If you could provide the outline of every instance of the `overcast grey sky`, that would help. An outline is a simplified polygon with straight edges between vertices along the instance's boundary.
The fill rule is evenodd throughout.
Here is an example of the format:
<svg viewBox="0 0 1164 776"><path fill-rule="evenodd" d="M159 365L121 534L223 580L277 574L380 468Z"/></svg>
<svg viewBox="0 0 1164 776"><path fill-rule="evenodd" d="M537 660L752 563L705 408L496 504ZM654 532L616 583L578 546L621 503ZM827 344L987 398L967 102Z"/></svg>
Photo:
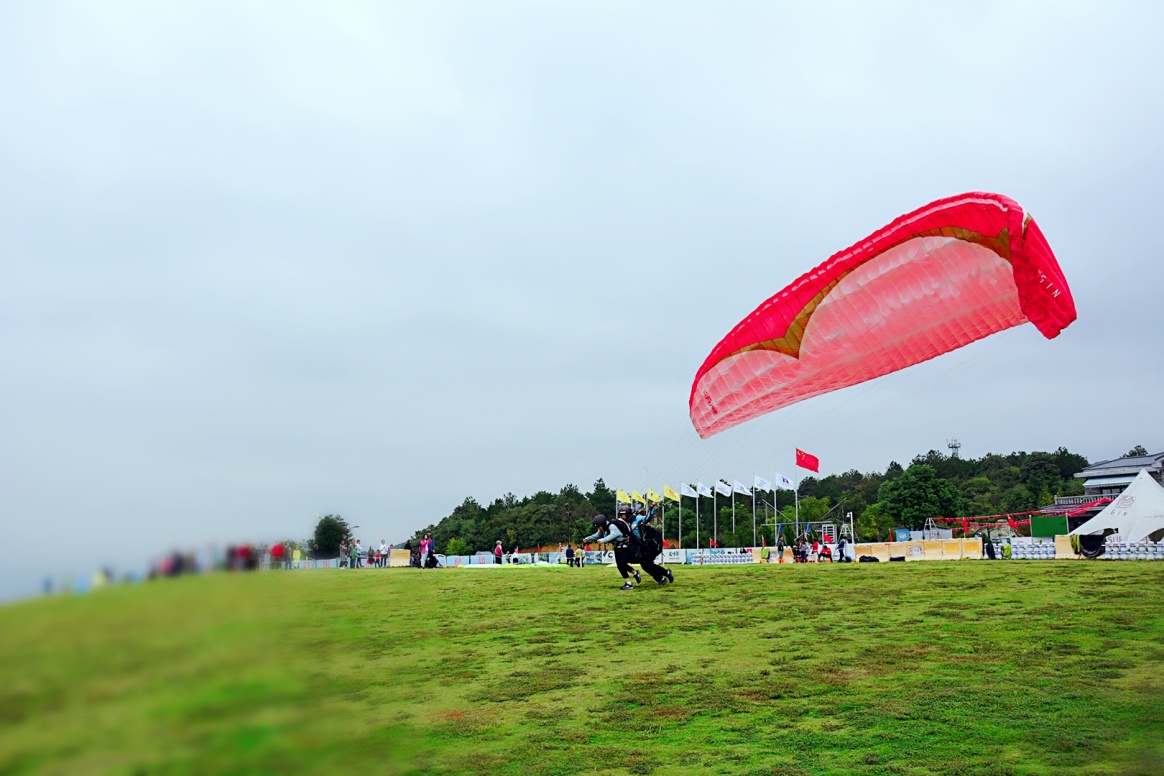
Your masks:
<svg viewBox="0 0 1164 776"><path fill-rule="evenodd" d="M84 574L100 561L131 569L170 546L308 536L318 513L341 512L368 538L398 539L464 500L606 481L626 488L779 470L791 476L794 445L819 455L823 473L880 469L960 437L965 455L1066 446L1097 461L1139 445L1163 450L1160 214L1164 206L1164 5L1157 3L787 3L24 3L0 0L0 506L4 523L0 597L24 594L71 563ZM701 443L686 418L690 381L707 352L745 313L807 269L906 210L969 189L1014 196L1041 224L1072 287L1080 320L1052 342L1027 325L890 377L806 402Z"/></svg>

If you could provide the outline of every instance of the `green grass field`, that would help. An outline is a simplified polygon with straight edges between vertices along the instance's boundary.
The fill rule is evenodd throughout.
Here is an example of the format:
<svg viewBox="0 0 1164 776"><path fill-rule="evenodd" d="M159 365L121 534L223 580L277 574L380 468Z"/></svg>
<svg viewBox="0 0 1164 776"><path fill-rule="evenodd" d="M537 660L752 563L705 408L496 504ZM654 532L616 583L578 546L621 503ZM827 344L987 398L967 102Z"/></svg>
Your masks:
<svg viewBox="0 0 1164 776"><path fill-rule="evenodd" d="M1163 773L1164 764L1164 563L954 562L831 566L757 566L677 570L677 585L621 593L613 569L388 570L283 572L187 578L0 607L0 773L78 774L361 773Z"/></svg>

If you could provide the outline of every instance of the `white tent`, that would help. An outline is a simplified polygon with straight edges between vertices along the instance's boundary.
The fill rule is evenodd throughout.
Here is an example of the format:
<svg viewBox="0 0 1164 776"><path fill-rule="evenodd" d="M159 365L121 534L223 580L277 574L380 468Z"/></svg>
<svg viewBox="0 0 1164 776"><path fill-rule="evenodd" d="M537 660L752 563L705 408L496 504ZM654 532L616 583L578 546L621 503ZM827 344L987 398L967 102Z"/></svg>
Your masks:
<svg viewBox="0 0 1164 776"><path fill-rule="evenodd" d="M1157 531L1164 529L1164 489L1145 470L1141 470L1135 478L1119 496L1093 518L1075 529L1071 534L1099 534L1108 529L1114 529L1128 542L1137 542Z"/></svg>

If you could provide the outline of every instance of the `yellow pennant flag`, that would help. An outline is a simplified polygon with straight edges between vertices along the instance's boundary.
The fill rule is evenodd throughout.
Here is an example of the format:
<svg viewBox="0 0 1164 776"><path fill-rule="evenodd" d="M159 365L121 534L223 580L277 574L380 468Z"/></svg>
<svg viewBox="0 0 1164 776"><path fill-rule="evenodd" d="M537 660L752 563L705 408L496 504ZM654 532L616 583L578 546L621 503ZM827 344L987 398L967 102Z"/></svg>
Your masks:
<svg viewBox="0 0 1164 776"><path fill-rule="evenodd" d="M663 488L663 495L665 499L670 500L676 502L680 502L680 497L678 493L668 486L664 485Z"/></svg>
<svg viewBox="0 0 1164 776"><path fill-rule="evenodd" d="M645 505L646 501L643 496L638 493L637 490L632 490L632 497L634 501L641 503Z"/></svg>
<svg viewBox="0 0 1164 776"><path fill-rule="evenodd" d="M646 495L646 498L651 502L659 502L662 498L652 489L648 488Z"/></svg>
<svg viewBox="0 0 1164 776"><path fill-rule="evenodd" d="M624 490L616 490L616 500L620 503L624 503L628 504L632 502L630 498Z"/></svg>

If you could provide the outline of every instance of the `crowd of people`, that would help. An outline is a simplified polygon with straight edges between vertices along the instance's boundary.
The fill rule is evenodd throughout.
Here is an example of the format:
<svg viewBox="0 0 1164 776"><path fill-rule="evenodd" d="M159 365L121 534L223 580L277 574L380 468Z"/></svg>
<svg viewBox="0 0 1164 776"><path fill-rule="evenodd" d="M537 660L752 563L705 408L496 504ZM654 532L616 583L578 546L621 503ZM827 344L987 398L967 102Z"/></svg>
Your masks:
<svg viewBox="0 0 1164 776"><path fill-rule="evenodd" d="M800 536L791 546L794 563L813 563L834 562L834 553L832 547L828 544L823 543L818 539L805 534ZM846 539L842 537L838 539L836 562L849 562L850 558L846 555ZM776 554L778 562L782 562L785 548L784 536L782 534L777 537Z"/></svg>
<svg viewBox="0 0 1164 776"><path fill-rule="evenodd" d="M360 568L383 568L388 566L394 546L382 539L377 547L371 543L365 548L361 540L353 538L349 540L341 540L339 548L340 566L353 569Z"/></svg>
<svg viewBox="0 0 1164 776"><path fill-rule="evenodd" d="M396 550L395 546L382 539L377 547L370 543L366 548L360 539L341 540L339 550L341 567L353 569L364 568L384 568L390 565L392 553ZM409 565L418 568L434 568L440 566L431 532L426 532L414 548L410 539L400 548L409 553Z"/></svg>

